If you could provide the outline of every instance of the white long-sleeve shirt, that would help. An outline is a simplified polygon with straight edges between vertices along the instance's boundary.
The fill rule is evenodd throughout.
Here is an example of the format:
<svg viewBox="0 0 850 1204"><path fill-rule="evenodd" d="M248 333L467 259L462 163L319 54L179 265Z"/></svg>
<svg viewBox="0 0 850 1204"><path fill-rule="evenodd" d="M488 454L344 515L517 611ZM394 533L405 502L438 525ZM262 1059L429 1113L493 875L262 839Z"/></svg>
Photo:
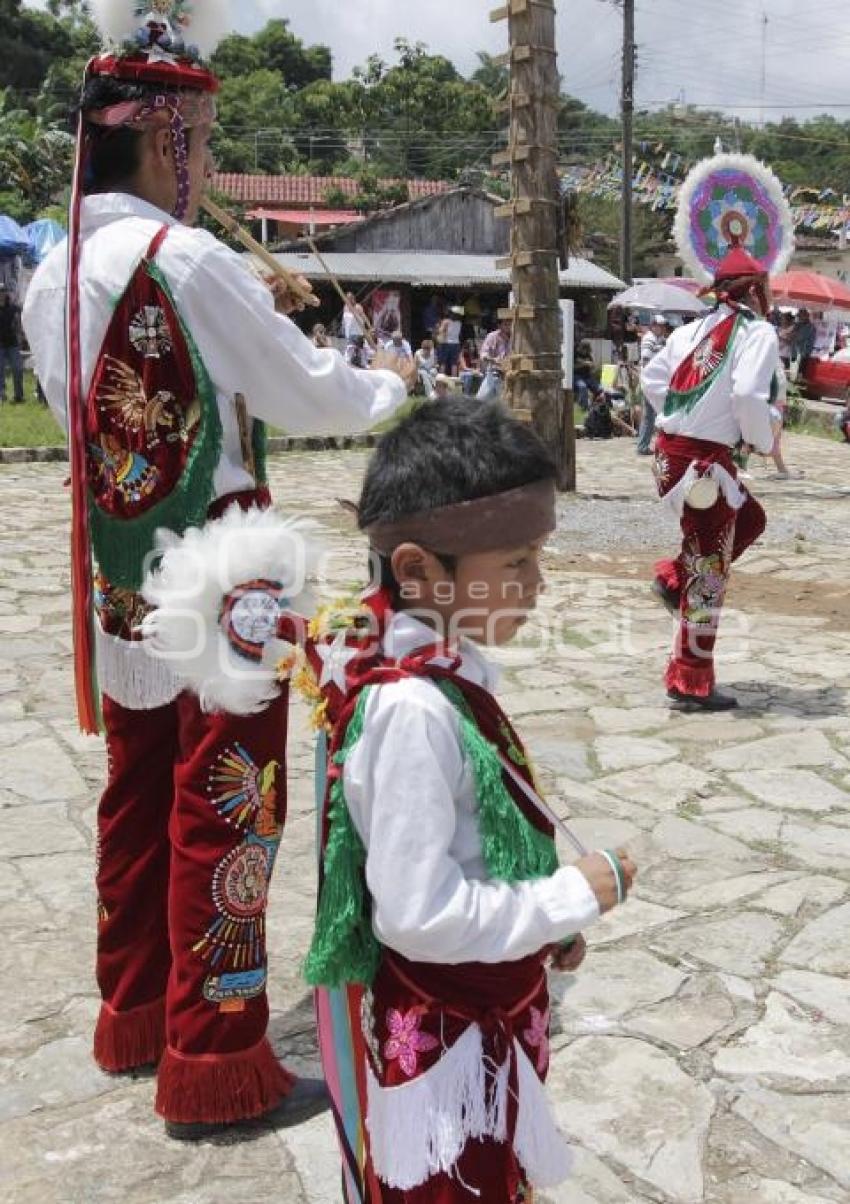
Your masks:
<svg viewBox="0 0 850 1204"><path fill-rule="evenodd" d="M598 918L600 907L586 879L576 867L563 867L549 878L511 885L489 880L483 859L474 776L462 748L457 711L432 681L411 678L373 689L367 702L363 735L349 755L344 768L345 795L352 819L367 849L366 879L373 902L373 926L380 942L413 960L451 964L473 961L492 963L517 960L576 933ZM433 630L401 613L392 620L383 646L393 658L433 643ZM492 691L498 674L474 644L462 641L462 676Z"/></svg>
<svg viewBox="0 0 850 1204"><path fill-rule="evenodd" d="M750 320L738 334L733 349L717 378L693 408L666 415L664 409L672 378L679 366L721 321L732 313L729 307L722 305L704 318L673 331L663 349L643 367L641 377L643 392L657 412L657 427L666 433L733 446L743 439L764 454L769 454L774 440L769 409L774 377L780 365L778 343L775 329L765 320Z"/></svg>
<svg viewBox="0 0 850 1204"><path fill-rule="evenodd" d="M354 371L333 349L317 349L288 318L276 313L271 292L247 269L244 259L204 230L186 227L159 209L127 193L90 196L83 202L80 286L83 387L87 392L114 308L160 226L172 227L156 259L169 286L178 312L188 328L216 390L223 427L222 457L214 478L215 497L253 487L254 481L243 465L234 396L242 393L250 415L285 429L290 434L352 433L366 430L390 416L406 399L406 387L394 373ZM30 285L24 311L24 324L38 375L52 410L64 428L66 382L65 327L66 248L60 245L41 264Z"/></svg>
<svg viewBox="0 0 850 1204"><path fill-rule="evenodd" d="M80 301L83 389L88 390L114 309L157 232L165 224L171 227L156 260L214 386L222 424L222 453L213 480L213 498L252 488L256 482L244 465L234 395L243 394L250 415L284 428L288 433L347 433L365 430L388 417L406 400L406 385L394 373L353 370L334 349L317 349L288 318L275 312L271 291L251 273L242 258L203 230L186 227L155 207L127 193L92 195L84 200L81 226ZM67 266L66 247L59 246L46 258L31 281L24 310L24 324L41 383L56 419L65 427L66 381L65 313ZM96 626L98 677L102 691L127 708L143 710L165 705L179 695L183 684L164 664L149 657L145 646L111 637Z"/></svg>

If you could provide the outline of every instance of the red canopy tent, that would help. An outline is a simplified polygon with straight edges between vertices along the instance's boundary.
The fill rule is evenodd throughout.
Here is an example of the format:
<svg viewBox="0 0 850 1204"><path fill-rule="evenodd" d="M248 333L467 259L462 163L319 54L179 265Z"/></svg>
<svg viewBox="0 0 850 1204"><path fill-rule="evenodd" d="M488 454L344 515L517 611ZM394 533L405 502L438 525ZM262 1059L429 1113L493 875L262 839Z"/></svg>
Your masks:
<svg viewBox="0 0 850 1204"><path fill-rule="evenodd" d="M771 278L771 289L774 300L780 302L784 301L813 306L818 309L829 309L833 308L850 310L850 288L840 281L812 271L800 270L793 270Z"/></svg>

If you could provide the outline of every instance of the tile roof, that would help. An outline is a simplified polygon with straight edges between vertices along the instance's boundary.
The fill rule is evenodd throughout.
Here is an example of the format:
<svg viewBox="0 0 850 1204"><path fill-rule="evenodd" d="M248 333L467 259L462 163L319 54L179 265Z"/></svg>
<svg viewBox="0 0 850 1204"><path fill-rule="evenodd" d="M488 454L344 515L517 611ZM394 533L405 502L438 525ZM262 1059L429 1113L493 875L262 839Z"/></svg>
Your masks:
<svg viewBox="0 0 850 1204"><path fill-rule="evenodd" d="M351 198L359 194L359 183L350 177L328 177L297 175L268 176L227 173L215 173L212 182L213 189L238 202L256 205L273 203L289 205L298 204L323 206L328 192L338 191ZM441 194L456 186L446 181L437 181L413 179L406 181L410 200ZM398 180L380 180L381 188L406 183Z"/></svg>

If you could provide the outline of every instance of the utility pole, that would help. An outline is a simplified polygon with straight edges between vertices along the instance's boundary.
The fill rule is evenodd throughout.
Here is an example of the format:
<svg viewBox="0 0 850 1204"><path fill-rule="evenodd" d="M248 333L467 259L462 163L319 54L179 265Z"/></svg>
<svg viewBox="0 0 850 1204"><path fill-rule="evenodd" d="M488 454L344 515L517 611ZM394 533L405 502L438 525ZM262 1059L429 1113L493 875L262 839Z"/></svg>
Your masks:
<svg viewBox="0 0 850 1204"><path fill-rule="evenodd" d="M508 149L494 157L494 163L511 165L511 201L497 209L497 215L511 220L511 254L498 265L511 268L513 306L499 315L513 319L512 356L506 379L508 405L517 416L531 422L557 463L557 484L561 490L576 490L575 433L571 401L563 388L562 323L559 301L560 281L559 221L562 210L561 188L557 170L560 93L555 34L555 0L509 0L491 14L491 21L509 20L511 89L508 100L510 123Z"/></svg>
<svg viewBox="0 0 850 1204"><path fill-rule="evenodd" d="M760 112L760 126L763 130L765 123L765 106L767 71L767 47L768 27L769 21L765 10L763 6L761 17L761 60L760 99L761 103Z"/></svg>
<svg viewBox="0 0 850 1204"><path fill-rule="evenodd" d="M633 275L633 123L636 57L635 30L635 0L623 0L623 42L621 107L622 129L622 197L620 276L628 286L632 283Z"/></svg>

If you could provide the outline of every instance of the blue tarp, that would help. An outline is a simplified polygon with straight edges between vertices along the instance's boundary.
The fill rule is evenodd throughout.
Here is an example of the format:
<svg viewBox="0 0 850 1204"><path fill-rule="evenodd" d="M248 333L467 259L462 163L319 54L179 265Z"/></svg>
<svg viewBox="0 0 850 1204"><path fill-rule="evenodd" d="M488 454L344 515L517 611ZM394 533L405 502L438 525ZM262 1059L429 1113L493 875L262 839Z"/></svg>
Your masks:
<svg viewBox="0 0 850 1204"><path fill-rule="evenodd" d="M62 226L50 219L40 219L29 224L24 231L30 243L30 257L36 264L40 263L55 246L64 241L67 236Z"/></svg>
<svg viewBox="0 0 850 1204"><path fill-rule="evenodd" d="M0 255L9 256L24 255L30 251L31 245L25 230L16 222L12 218L5 215L0 215Z"/></svg>

